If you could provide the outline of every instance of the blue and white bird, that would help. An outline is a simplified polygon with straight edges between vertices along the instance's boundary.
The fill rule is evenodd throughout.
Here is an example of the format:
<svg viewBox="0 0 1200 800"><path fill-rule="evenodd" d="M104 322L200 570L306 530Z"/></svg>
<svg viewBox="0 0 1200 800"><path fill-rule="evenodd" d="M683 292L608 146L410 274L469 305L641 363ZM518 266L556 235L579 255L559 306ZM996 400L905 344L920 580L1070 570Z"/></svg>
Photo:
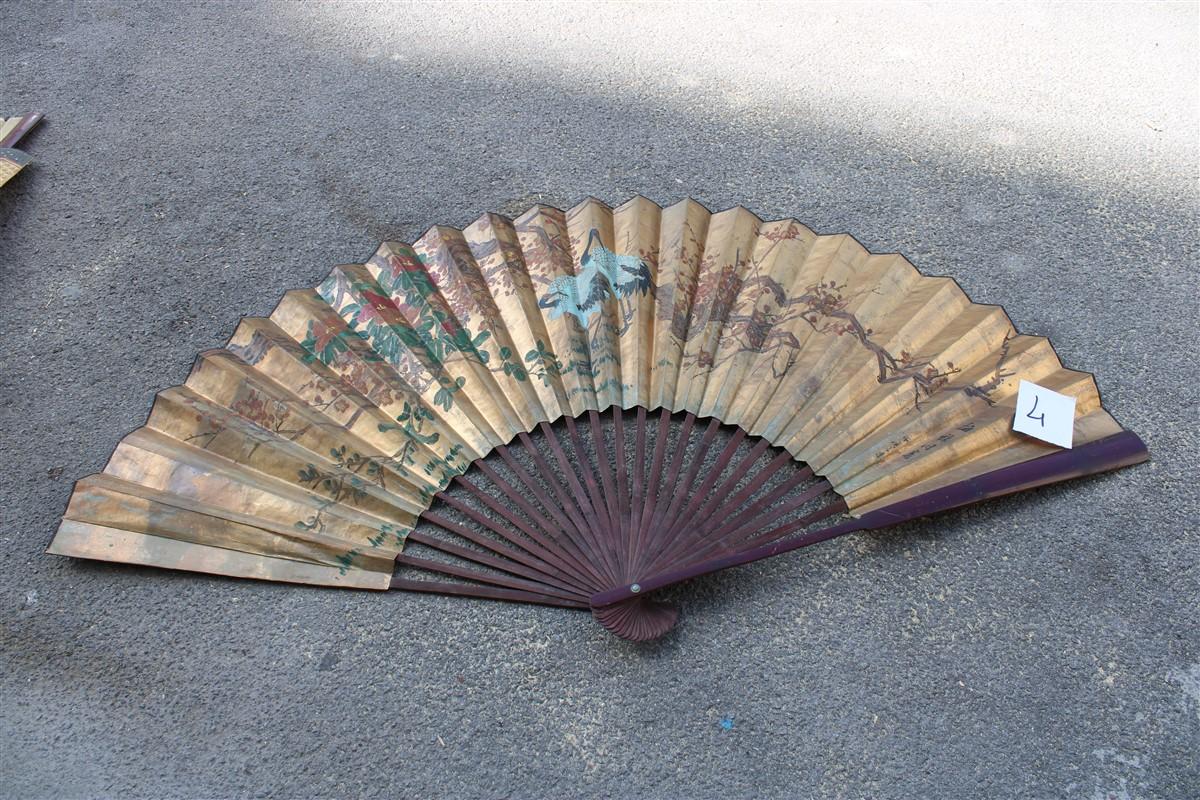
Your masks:
<svg viewBox="0 0 1200 800"><path fill-rule="evenodd" d="M549 309L551 319L558 319L564 314L572 314L586 327L590 315L597 312L608 295L622 301L637 294L645 295L653 288L652 277L649 267L641 257L630 255L619 255L602 246L597 228L589 232L587 244L580 259L580 268L575 275L560 276L552 281L539 301L539 307Z"/></svg>

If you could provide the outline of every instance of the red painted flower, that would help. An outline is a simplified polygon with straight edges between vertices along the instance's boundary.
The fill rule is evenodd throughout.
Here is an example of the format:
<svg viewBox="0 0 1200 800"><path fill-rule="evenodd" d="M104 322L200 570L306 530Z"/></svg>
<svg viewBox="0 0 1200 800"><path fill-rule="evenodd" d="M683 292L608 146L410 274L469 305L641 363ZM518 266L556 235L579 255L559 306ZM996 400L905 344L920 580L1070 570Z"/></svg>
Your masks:
<svg viewBox="0 0 1200 800"><path fill-rule="evenodd" d="M393 279L404 273L419 272L423 270L423 265L415 256L407 255L393 254L388 257L388 265Z"/></svg>
<svg viewBox="0 0 1200 800"><path fill-rule="evenodd" d="M361 294L363 302L361 303L356 316L356 321L361 324L366 324L375 320L381 324L388 324L385 315L387 306L389 302L385 296L365 289Z"/></svg>
<svg viewBox="0 0 1200 800"><path fill-rule="evenodd" d="M311 324L311 331L314 342L314 351L318 353L323 353L333 340L337 337L338 333L335 329L319 321L313 321Z"/></svg>

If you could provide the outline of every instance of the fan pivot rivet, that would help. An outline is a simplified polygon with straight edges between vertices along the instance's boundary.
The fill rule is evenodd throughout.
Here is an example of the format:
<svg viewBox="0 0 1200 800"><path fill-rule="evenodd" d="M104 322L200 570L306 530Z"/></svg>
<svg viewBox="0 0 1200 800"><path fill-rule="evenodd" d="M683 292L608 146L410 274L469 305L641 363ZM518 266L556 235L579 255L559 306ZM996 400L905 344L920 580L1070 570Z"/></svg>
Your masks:
<svg viewBox="0 0 1200 800"><path fill-rule="evenodd" d="M641 588L639 584L635 583L630 586L629 588L632 593L637 593L641 591Z"/></svg>

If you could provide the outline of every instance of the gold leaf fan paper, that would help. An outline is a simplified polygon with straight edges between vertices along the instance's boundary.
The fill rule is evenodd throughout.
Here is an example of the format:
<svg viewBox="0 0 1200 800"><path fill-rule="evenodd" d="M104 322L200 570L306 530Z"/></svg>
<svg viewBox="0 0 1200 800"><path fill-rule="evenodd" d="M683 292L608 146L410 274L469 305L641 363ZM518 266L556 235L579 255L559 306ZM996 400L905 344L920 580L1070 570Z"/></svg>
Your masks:
<svg viewBox="0 0 1200 800"><path fill-rule="evenodd" d="M7 118L0 117L0 186L3 186L31 161L27 154L20 150L15 149L15 145L44 117L39 111Z"/></svg>
<svg viewBox="0 0 1200 800"><path fill-rule="evenodd" d="M871 254L849 235L817 235L795 220L764 221L741 207L715 213L688 199L664 209L639 196L613 210L592 198L566 212L538 205L514 220L488 213L463 230L434 226L414 244L386 243L365 263L339 266L316 288L288 292L268 318L244 318L226 348L202 352L186 384L159 393L146 425L124 438L103 472L78 481L50 553L307 584L441 592L590 609L605 627L629 639L652 639L675 624L676 610L646 597L662 586L858 530L878 528L978 500L1146 460L1146 446L1103 410L1092 375L1064 368L1046 338L1017 334L1001 307L973 303L951 278L924 276L900 254ZM1074 398L1073 449L1061 449L1011 430L1021 380Z"/></svg>

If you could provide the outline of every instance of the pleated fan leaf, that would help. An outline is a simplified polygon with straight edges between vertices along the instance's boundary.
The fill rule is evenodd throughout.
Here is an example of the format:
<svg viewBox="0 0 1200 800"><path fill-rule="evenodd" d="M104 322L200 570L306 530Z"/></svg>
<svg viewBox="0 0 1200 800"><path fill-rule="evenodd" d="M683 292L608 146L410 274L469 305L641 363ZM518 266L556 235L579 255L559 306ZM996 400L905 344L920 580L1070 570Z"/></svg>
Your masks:
<svg viewBox="0 0 1200 800"><path fill-rule="evenodd" d="M1092 375L1064 368L1046 339L1018 334L1001 308L973 303L952 279L924 276L900 254L871 254L849 235L818 235L795 220L764 221L741 207L714 214L690 199L664 209L637 196L614 210L592 198L565 212L538 205L514 220L488 213L462 230L435 226L414 243L385 242L365 263L339 265L314 289L288 291L268 318L243 318L226 348L202 353L185 384L159 393L147 424L122 440L103 473L78 481L51 553L299 583L459 594L589 609L608 630L629 639L652 639L674 626L678 612L646 594L689 577L1003 494L1147 459L1145 446L1104 411ZM1062 450L1011 430L1022 379L1075 398L1074 449Z"/></svg>

